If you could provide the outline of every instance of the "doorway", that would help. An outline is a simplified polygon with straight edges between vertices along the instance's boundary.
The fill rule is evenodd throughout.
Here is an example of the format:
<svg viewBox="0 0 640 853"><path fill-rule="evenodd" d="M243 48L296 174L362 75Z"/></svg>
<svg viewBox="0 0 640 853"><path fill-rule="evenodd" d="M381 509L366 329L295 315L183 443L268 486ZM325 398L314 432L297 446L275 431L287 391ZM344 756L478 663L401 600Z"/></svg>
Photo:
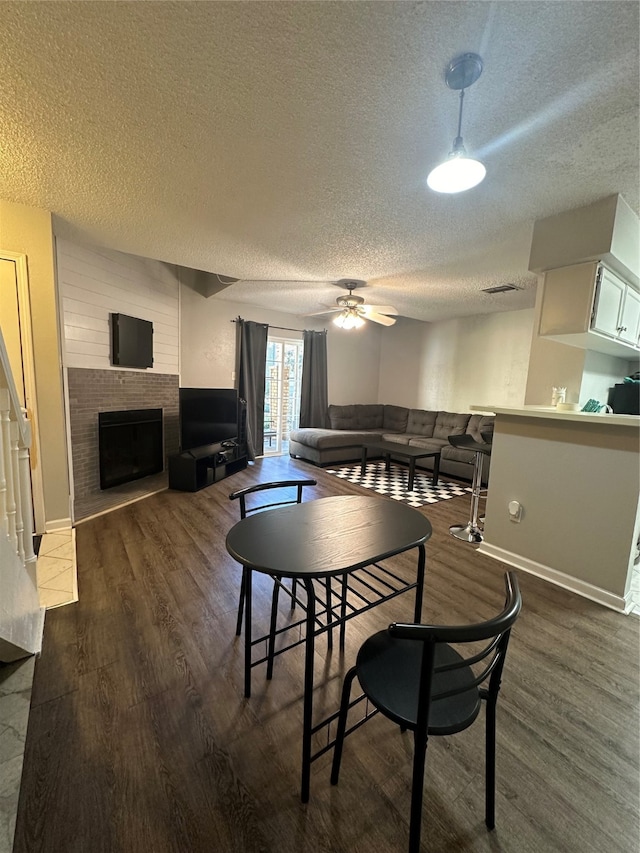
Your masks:
<svg viewBox="0 0 640 853"><path fill-rule="evenodd" d="M34 516L34 532L43 534L45 525L44 496L40 467L38 463L38 430L33 347L27 261L25 254L17 254L0 249L0 325L7 349L7 353L20 404L26 411L31 424L32 439L30 453L31 479Z"/></svg>
<svg viewBox="0 0 640 853"><path fill-rule="evenodd" d="M303 341L299 339L292 339L269 335L267 343L264 418L264 437L263 454L267 457L288 454L289 433L299 425L301 383L303 354Z"/></svg>

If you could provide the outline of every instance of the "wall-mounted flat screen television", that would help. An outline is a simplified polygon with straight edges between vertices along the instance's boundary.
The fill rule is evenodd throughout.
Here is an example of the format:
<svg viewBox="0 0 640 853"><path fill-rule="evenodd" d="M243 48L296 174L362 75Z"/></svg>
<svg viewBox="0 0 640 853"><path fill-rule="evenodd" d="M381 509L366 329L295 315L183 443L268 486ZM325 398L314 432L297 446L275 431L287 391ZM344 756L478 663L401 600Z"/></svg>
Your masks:
<svg viewBox="0 0 640 853"><path fill-rule="evenodd" d="M140 368L148 368L153 366L153 326L152 322L119 313L110 313L111 335L111 360L113 365L125 367Z"/></svg>
<svg viewBox="0 0 640 853"><path fill-rule="evenodd" d="M179 388L180 427L180 446L182 452L207 445L220 443L224 441L238 439L238 391L232 389Z"/></svg>

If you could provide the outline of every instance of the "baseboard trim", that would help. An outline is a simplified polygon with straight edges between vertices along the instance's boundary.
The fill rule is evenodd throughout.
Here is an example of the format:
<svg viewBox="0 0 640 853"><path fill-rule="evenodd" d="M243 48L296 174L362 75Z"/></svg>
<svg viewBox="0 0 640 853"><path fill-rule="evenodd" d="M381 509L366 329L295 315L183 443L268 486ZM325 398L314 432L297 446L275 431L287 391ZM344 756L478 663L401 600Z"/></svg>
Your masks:
<svg viewBox="0 0 640 853"><path fill-rule="evenodd" d="M623 614L629 612L631 605L626 599L589 583L561 572L550 567L493 545L485 541L479 546L478 551L488 556L568 590Z"/></svg>
<svg viewBox="0 0 640 853"><path fill-rule="evenodd" d="M45 533L50 533L62 530L67 530L73 527L71 516L66 518L49 520L45 522Z"/></svg>

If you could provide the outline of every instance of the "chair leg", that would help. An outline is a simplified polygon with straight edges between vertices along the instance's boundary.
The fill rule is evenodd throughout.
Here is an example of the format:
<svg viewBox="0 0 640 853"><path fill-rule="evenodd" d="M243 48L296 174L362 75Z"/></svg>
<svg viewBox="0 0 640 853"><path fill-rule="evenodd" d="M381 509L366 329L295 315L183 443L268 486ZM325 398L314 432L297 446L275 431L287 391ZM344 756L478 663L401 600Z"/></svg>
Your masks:
<svg viewBox="0 0 640 853"><path fill-rule="evenodd" d="M488 700L486 710L486 736L485 779L485 822L489 830L495 829L495 762L496 740L496 703Z"/></svg>
<svg viewBox="0 0 640 853"><path fill-rule="evenodd" d="M238 613L236 629L236 636L241 636L243 618L245 597L246 593L245 584L245 576L243 571L241 583L239 600L238 609Z"/></svg>
<svg viewBox="0 0 640 853"><path fill-rule="evenodd" d="M277 611L280 586L280 582L274 578L274 587L272 597L272 603L270 625L269 634L268 649L267 672L266 676L267 680L271 680L273 672L273 667L275 647L275 634L277 622Z"/></svg>
<svg viewBox="0 0 640 853"><path fill-rule="evenodd" d="M292 590L291 610L295 610L297 602L296 600L297 582L297 578L293 578L291 590Z"/></svg>
<svg viewBox="0 0 640 853"><path fill-rule="evenodd" d="M421 832L424 777L426 758L427 742L428 738L426 732L423 737L417 730L414 734L414 754L412 780L410 823L409 840L409 853L419 853Z"/></svg>
<svg viewBox="0 0 640 853"><path fill-rule="evenodd" d="M479 504L481 489L481 480L483 461L483 454L477 450L475 455L471 494L470 518L466 525L454 525L449 528L451 535L462 541L474 544L480 544L483 540L483 532L479 524L478 513L479 515Z"/></svg>
<svg viewBox="0 0 640 853"><path fill-rule="evenodd" d="M356 674L356 668L354 666L346 673L343 685L341 702L334 748L334 754L331 775L331 785L338 785L341 761L349 706L352 683Z"/></svg>

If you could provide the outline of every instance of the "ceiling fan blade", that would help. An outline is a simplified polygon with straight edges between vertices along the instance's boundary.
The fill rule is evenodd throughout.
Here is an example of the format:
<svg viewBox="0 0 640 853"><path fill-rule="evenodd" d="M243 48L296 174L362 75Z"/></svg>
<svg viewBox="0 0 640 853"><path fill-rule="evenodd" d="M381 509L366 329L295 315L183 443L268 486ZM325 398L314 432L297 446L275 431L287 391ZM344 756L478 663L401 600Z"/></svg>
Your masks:
<svg viewBox="0 0 640 853"><path fill-rule="evenodd" d="M328 307L320 311L309 313L304 314L301 316L319 316L337 312L340 312L344 310L344 308L338 306L336 307Z"/></svg>
<svg viewBox="0 0 640 853"><path fill-rule="evenodd" d="M370 305L366 304L362 306L366 314L373 312L381 314L392 315L398 315L397 309L392 306Z"/></svg>
<svg viewBox="0 0 640 853"><path fill-rule="evenodd" d="M390 326L396 324L396 318L386 316L373 311L367 311L363 316L367 319L385 326Z"/></svg>

